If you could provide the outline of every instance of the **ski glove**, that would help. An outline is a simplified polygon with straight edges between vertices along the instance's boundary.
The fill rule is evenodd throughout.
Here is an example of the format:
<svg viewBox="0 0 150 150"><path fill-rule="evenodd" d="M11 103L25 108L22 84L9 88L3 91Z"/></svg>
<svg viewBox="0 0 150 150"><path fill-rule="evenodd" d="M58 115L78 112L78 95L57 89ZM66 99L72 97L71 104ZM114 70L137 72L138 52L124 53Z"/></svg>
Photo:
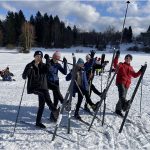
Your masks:
<svg viewBox="0 0 150 150"><path fill-rule="evenodd" d="M111 72L115 72L116 69L112 68Z"/></svg>
<svg viewBox="0 0 150 150"><path fill-rule="evenodd" d="M63 59L63 63L67 64L65 63L67 63L67 59L64 57Z"/></svg>
<svg viewBox="0 0 150 150"><path fill-rule="evenodd" d="M94 50L89 51L91 52L90 56L91 54L91 58L94 58L95 52Z"/></svg>
<svg viewBox="0 0 150 150"><path fill-rule="evenodd" d="M46 60L49 59L49 55L47 54L45 54L44 57Z"/></svg>
<svg viewBox="0 0 150 150"><path fill-rule="evenodd" d="M144 66L141 66L140 70L138 70L142 73L144 70Z"/></svg>
<svg viewBox="0 0 150 150"><path fill-rule="evenodd" d="M119 49L116 53L116 57L119 58L120 54L120 50Z"/></svg>

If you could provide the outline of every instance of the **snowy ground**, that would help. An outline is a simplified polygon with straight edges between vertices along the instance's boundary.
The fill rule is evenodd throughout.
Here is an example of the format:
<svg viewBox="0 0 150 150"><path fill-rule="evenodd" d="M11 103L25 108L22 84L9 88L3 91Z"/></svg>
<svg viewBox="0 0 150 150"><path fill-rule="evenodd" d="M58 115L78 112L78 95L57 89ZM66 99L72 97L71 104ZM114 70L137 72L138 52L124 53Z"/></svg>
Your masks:
<svg viewBox="0 0 150 150"><path fill-rule="evenodd" d="M20 77L23 71L26 64L30 62L33 58L33 51L29 54L22 54L15 51L7 51L1 48L0 53L0 70L5 68L8 64L11 71L14 73L16 81L8 82L0 81L0 149L9 150L47 150L45 149L54 150L100 150L104 149L111 150L124 150L128 149L132 150L145 149L150 150L150 98L149 94L150 90L150 55L142 53L133 53L133 60L132 64L136 71L140 70L141 65L146 61L148 65L143 81L142 90L142 114L140 117L140 109L141 85L138 91L135 98L128 117L129 121L126 122L121 134L118 133L122 119L118 117L114 114L115 104L117 103L118 97L117 89L114 82L113 83L109 90L106 102L106 110L105 123L102 128L101 122L96 119L92 127L90 132L88 132L88 126L72 118L71 125L71 133L67 134L66 125L67 127L67 112L64 113L63 120L57 134L60 135L56 137L55 141L51 142L52 134L42 130L38 129L31 125L26 124L19 122L22 120L34 124L38 105L37 96L33 95L27 95L26 90L25 90L17 126L16 131L14 137L10 137L10 135L13 131L14 125L19 104L23 87L25 81ZM46 107L43 116L43 123L46 125L48 130L53 131L55 124L50 122L48 118L50 113L47 106ZM60 74L60 87L61 91L64 96L68 87L69 83L65 81L65 76ZM74 48L66 50L63 50L62 55L68 59L68 62L72 62L71 52L76 50ZM80 112L81 116L85 121L91 123L92 117L81 109ZM132 82L131 88L129 89L127 98L130 99L131 96L138 79L133 79ZM83 49L83 53L74 53L78 59L80 57L84 59L86 54L88 53L90 49ZM101 76L95 76L94 83L96 87L100 89L101 85ZM106 72L103 76L103 88L106 86L107 73ZM92 100L96 103L99 99L96 94L92 94ZM106 53L106 59L111 61L112 53ZM124 57L127 52L123 50L123 54L121 54L120 61L123 61ZM73 98L73 103L72 108L74 112L74 110L77 98ZM54 50L48 51L48 50L43 53L48 53L51 57ZM110 62L106 68L108 71L110 64ZM101 56L100 52L95 55L97 56ZM51 91L50 92L51 98L53 98ZM100 111L97 116L100 118ZM68 67L71 69L71 66Z"/></svg>

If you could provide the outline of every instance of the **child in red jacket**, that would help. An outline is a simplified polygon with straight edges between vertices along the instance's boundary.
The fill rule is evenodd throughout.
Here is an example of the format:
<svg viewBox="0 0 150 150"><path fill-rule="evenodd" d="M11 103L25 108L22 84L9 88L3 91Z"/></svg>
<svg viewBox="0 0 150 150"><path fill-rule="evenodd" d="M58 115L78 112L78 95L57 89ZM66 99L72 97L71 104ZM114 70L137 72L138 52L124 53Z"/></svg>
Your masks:
<svg viewBox="0 0 150 150"><path fill-rule="evenodd" d="M113 64L115 69L118 68L118 70L116 78L116 86L118 87L119 97L118 103L116 105L116 111L115 109L116 114L117 114L123 117L122 110L125 111L127 110L129 103L130 102L126 100L126 96L128 89L129 88L131 83L131 79L132 77L136 78L141 75L142 69L141 69L137 72L135 72L133 68L130 64L132 60L132 55L128 54L125 56L124 61L125 59L124 63L119 63L118 65L118 59L120 55L120 51L118 50L116 53L115 59L114 60L114 64Z"/></svg>

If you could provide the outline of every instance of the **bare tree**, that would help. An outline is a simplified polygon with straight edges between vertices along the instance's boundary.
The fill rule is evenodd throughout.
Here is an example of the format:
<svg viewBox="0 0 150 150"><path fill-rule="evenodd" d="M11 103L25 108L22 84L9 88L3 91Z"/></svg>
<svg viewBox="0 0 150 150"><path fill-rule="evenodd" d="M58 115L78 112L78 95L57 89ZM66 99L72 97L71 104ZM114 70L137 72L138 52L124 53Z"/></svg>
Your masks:
<svg viewBox="0 0 150 150"><path fill-rule="evenodd" d="M31 50L30 49L34 43L35 35L35 31L33 25L29 24L31 23L25 22L22 27L22 33L20 37L20 41L21 51L25 53L27 53Z"/></svg>

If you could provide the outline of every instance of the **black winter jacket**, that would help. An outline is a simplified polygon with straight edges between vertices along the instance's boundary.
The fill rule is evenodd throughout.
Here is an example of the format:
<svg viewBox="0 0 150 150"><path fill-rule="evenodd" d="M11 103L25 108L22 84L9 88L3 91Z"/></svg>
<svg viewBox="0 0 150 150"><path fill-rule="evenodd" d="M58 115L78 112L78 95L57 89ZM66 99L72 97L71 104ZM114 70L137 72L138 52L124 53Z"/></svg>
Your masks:
<svg viewBox="0 0 150 150"><path fill-rule="evenodd" d="M41 62L38 66L37 68L35 65L35 61L30 62L32 63L27 64L23 72L22 77L24 79L28 78L27 87L27 93L29 94L34 93L35 90L40 89L46 89L46 90L48 89L47 82L47 76L48 68L51 67L47 64L45 64Z"/></svg>

